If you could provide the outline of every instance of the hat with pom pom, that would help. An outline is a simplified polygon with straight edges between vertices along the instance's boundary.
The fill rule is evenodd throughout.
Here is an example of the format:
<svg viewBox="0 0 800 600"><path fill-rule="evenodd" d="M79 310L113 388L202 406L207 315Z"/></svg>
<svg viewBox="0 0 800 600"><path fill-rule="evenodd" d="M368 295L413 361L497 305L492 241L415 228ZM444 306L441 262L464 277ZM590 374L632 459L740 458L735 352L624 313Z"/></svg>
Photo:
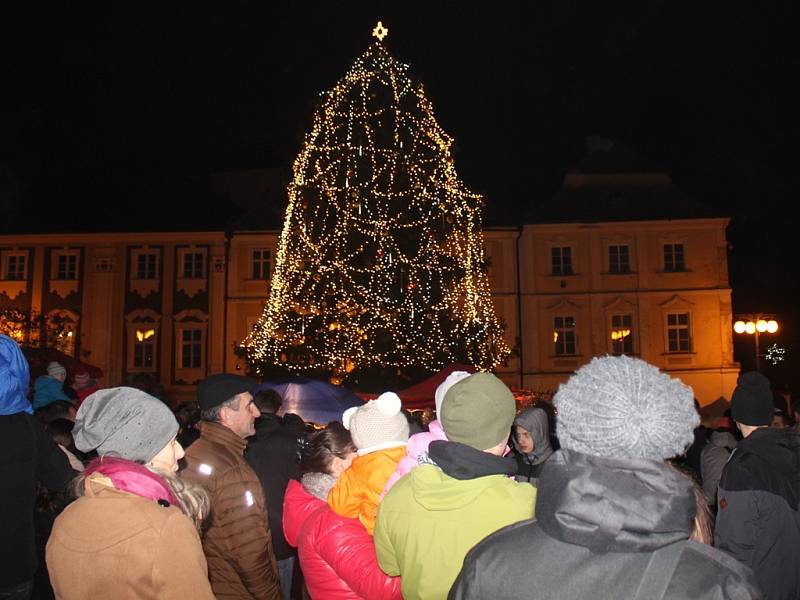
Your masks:
<svg viewBox="0 0 800 600"><path fill-rule="evenodd" d="M600 457L663 460L681 455L694 439L693 430L701 421L695 408L693 390L678 379L671 377L645 361L623 355L598 357L582 367L565 383L560 386L554 398L557 414L558 439L562 448Z"/></svg>
<svg viewBox="0 0 800 600"><path fill-rule="evenodd" d="M376 399L370 401L359 407L352 407L343 413L343 425L350 431L353 442L358 449L358 454L362 455L373 451L402 446L407 443L409 435L409 428L408 421L401 411L401 401L397 394L390 392L385 392Z"/></svg>

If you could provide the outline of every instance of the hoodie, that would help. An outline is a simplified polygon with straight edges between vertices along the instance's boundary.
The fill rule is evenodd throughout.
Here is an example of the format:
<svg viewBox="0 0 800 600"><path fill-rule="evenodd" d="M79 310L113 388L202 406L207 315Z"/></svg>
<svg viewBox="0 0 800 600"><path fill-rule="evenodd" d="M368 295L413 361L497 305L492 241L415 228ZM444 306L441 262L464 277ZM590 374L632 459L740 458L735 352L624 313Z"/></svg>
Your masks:
<svg viewBox="0 0 800 600"><path fill-rule="evenodd" d="M800 599L800 514L798 504L800 500L800 436L786 429L760 428L738 443L723 471L719 486L717 519L715 533L715 545L751 567L766 599Z"/></svg>
<svg viewBox="0 0 800 600"><path fill-rule="evenodd" d="M517 470L513 459L495 456L456 442L434 441L429 445L429 458L437 464L424 464L415 468L397 482L386 495L379 508L374 537L379 566L389 575L401 575L403 597L408 600L444 598L458 573L464 556L476 543L492 532L507 525L533 516L536 494L535 487L518 483L508 476Z"/></svg>
<svg viewBox="0 0 800 600"><path fill-rule="evenodd" d="M533 407L521 412L515 419L512 426L514 435L512 435L513 444L516 451L515 456L518 466L516 480L537 485L539 475L544 464L554 451L551 444L549 421L549 416L543 408ZM530 433L534 444L533 451L528 453L522 451L516 437L516 426L521 427Z"/></svg>

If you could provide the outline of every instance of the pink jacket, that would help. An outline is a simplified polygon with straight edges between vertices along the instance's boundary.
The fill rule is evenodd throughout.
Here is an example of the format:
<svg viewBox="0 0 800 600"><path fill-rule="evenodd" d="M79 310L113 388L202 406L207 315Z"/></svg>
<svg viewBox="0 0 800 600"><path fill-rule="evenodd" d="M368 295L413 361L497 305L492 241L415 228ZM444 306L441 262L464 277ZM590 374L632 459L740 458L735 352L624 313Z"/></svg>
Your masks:
<svg viewBox="0 0 800 600"><path fill-rule="evenodd" d="M402 600L400 577L386 576L378 566L375 549L372 537L358 520L342 517L333 512L325 502L308 493L298 481L293 480L288 483L284 501L283 524L285 538L291 546L297 547L299 561L310 596L315 599L336 600Z"/></svg>
<svg viewBox="0 0 800 600"><path fill-rule="evenodd" d="M434 419L428 426L430 431L415 434L409 438L407 446L407 455L399 463L395 471L389 479L382 494L385 495L398 480L419 464L419 456L427 453L429 445L432 441L440 440L447 441L446 435L439 421Z"/></svg>

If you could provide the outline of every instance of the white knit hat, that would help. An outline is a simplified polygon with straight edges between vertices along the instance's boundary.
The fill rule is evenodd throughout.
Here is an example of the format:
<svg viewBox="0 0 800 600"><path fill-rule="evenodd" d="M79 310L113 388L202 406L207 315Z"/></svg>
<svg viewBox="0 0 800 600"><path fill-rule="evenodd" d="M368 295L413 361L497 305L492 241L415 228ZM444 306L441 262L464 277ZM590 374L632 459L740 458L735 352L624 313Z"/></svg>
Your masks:
<svg viewBox="0 0 800 600"><path fill-rule="evenodd" d="M442 404L446 393L454 384L470 375L470 373L463 371L452 371L447 377L435 390L435 399L436 417L441 423L442 417Z"/></svg>
<svg viewBox="0 0 800 600"><path fill-rule="evenodd" d="M350 431L353 442L358 449L358 454L362 455L377 450L403 446L407 443L409 435L409 427L407 419L401 411L401 400L394 392L385 392L376 399L370 401L359 407L351 407L343 413L343 425Z"/></svg>
<svg viewBox="0 0 800 600"><path fill-rule="evenodd" d="M66 376L67 372L66 368L60 363L56 361L51 361L48 365L46 370L49 376L55 377L58 375Z"/></svg>
<svg viewBox="0 0 800 600"><path fill-rule="evenodd" d="M693 390L679 380L669 376L643 360L622 356L597 357L578 370L555 394L554 403L557 409L557 434L561 447L587 454L611 458L633 458L661 460L681 455L693 440L693 431L700 420L694 405Z"/></svg>

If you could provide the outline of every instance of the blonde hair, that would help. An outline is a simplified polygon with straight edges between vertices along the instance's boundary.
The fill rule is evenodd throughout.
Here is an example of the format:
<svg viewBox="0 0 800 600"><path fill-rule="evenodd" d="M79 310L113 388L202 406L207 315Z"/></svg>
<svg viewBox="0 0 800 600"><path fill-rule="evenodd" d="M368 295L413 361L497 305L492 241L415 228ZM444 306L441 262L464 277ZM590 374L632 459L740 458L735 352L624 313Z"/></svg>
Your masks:
<svg viewBox="0 0 800 600"><path fill-rule="evenodd" d="M147 465L141 465L162 479L170 490L177 501L178 508L191 520L197 531L201 533L203 521L209 516L211 509L211 501L208 492L200 485L181 478L179 474L170 472ZM82 472L72 481L71 488L72 495L77 498L85 495L85 484L87 477L86 472Z"/></svg>

